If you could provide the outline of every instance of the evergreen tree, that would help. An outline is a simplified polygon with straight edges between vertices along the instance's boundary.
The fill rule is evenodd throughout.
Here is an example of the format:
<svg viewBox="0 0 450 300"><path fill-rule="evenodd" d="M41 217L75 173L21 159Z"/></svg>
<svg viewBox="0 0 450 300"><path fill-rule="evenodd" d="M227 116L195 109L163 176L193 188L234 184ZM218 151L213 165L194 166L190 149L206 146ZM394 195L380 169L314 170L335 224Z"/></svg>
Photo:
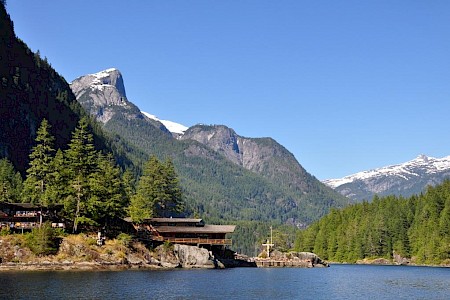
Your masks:
<svg viewBox="0 0 450 300"><path fill-rule="evenodd" d="M126 169L124 173L123 171L122 178L122 179L126 195L126 196L129 200L135 193L135 178L133 173L130 169Z"/></svg>
<svg viewBox="0 0 450 300"><path fill-rule="evenodd" d="M20 198L20 195L22 191L22 179L19 172L16 172L14 167L10 161L6 158L2 158L4 159L0 159L0 201L7 202L19 202Z"/></svg>
<svg viewBox="0 0 450 300"><path fill-rule="evenodd" d="M46 119L43 119L37 133L36 142L36 146L33 147L30 156L30 166L27 172L27 177L24 183L24 192L23 196L24 202L29 202L37 204L48 205L54 203L56 199L51 199L50 195L47 192L48 188L51 184L51 173L53 172L52 159L55 151L53 147L54 142L54 138L50 133L50 125Z"/></svg>
<svg viewBox="0 0 450 300"><path fill-rule="evenodd" d="M90 206L92 209L91 214L91 218L100 223L107 225L108 222L116 217L123 217L125 214L125 208L128 203L124 185L121 178L120 169L115 164L112 155L104 156L98 153L98 163L99 167L97 172L92 175L89 183L91 191Z"/></svg>
<svg viewBox="0 0 450 300"><path fill-rule="evenodd" d="M67 165L68 187L68 195L64 202L65 211L69 218L73 219L73 231L76 232L78 228L78 224L84 223L96 226L96 222L90 217L95 210L90 200L91 193L89 184L91 177L97 170L97 154L93 142L93 136L88 127L88 123L86 118L81 118L73 134L69 147L65 152L65 158Z"/></svg>
<svg viewBox="0 0 450 300"><path fill-rule="evenodd" d="M167 216L171 213L180 212L183 208L182 195L181 190L178 184L178 180L172 163L168 160L164 165L154 156L152 155L144 167L143 173L137 185L136 193L131 199L129 210L130 215L135 222L139 222L144 219L156 216Z"/></svg>
<svg viewBox="0 0 450 300"><path fill-rule="evenodd" d="M49 198L54 199L56 204L63 204L69 192L68 187L68 172L67 165L65 160L63 151L60 149L58 149L52 161L52 168L53 172L50 174L51 184L48 189Z"/></svg>
<svg viewBox="0 0 450 300"><path fill-rule="evenodd" d="M145 219L153 217L155 213L155 204L161 196L160 190L164 189L161 173L161 165L156 156L151 156L150 158L144 166L143 173L138 182L135 195L131 198L129 210L130 215L133 221L140 222Z"/></svg>
<svg viewBox="0 0 450 300"><path fill-rule="evenodd" d="M169 213L178 213L182 212L184 208L184 204L182 196L182 192L179 184L179 180L175 171L174 165L170 159L167 159L162 166L162 174L165 182L166 190L167 197L164 197L164 201L156 204L159 210L158 214L163 215Z"/></svg>

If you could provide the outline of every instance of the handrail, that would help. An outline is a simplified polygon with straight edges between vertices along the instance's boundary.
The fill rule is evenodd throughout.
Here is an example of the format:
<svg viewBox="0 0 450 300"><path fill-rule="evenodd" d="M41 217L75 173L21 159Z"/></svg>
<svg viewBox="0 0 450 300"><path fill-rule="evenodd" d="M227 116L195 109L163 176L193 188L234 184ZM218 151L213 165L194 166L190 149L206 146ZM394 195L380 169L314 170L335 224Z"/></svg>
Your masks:
<svg viewBox="0 0 450 300"><path fill-rule="evenodd" d="M153 236L152 239L158 241L162 241L162 242L166 241L174 243L198 244L203 244L222 245L232 245L232 240L230 239L220 239L198 238L179 238L169 237L157 236Z"/></svg>

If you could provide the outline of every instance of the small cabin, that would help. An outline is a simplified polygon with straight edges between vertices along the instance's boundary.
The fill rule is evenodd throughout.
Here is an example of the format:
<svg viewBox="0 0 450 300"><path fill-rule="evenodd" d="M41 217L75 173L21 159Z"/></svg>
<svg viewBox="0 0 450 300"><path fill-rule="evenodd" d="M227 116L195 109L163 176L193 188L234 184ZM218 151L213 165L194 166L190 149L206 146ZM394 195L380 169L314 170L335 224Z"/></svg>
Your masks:
<svg viewBox="0 0 450 300"><path fill-rule="evenodd" d="M236 225L212 225L206 224L202 219L186 218L152 218L148 219L145 219L138 228L144 228L150 232L151 239L157 241L164 242L168 241L173 243L194 245L201 246L226 246L232 244L232 239L227 238L227 234L233 233L235 229Z"/></svg>

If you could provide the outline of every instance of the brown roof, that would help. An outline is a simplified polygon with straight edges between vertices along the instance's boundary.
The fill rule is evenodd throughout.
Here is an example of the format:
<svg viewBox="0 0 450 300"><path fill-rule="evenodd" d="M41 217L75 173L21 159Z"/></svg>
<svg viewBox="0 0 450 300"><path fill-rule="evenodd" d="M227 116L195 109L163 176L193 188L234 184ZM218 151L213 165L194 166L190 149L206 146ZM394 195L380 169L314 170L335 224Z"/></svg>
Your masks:
<svg viewBox="0 0 450 300"><path fill-rule="evenodd" d="M168 226L160 226L155 228L158 232L163 233L230 233L234 232L236 225L206 225L202 227Z"/></svg>
<svg viewBox="0 0 450 300"><path fill-rule="evenodd" d="M186 218L151 218L149 219L145 219L144 222L148 222L165 223L197 223L202 222L202 219Z"/></svg>
<svg viewBox="0 0 450 300"><path fill-rule="evenodd" d="M11 206L18 207L24 209L37 209L44 208L43 206L37 205L30 203L3 203L3 204Z"/></svg>

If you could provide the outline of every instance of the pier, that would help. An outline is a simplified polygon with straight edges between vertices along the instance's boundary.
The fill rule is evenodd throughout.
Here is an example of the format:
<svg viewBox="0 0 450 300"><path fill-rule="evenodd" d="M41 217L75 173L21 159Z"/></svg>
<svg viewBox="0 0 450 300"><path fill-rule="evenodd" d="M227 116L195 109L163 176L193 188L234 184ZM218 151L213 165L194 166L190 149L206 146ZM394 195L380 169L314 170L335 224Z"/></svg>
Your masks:
<svg viewBox="0 0 450 300"><path fill-rule="evenodd" d="M292 260L288 261L276 260L255 260L257 267L267 268L272 267L288 267L307 268L311 268L315 266L309 261Z"/></svg>

